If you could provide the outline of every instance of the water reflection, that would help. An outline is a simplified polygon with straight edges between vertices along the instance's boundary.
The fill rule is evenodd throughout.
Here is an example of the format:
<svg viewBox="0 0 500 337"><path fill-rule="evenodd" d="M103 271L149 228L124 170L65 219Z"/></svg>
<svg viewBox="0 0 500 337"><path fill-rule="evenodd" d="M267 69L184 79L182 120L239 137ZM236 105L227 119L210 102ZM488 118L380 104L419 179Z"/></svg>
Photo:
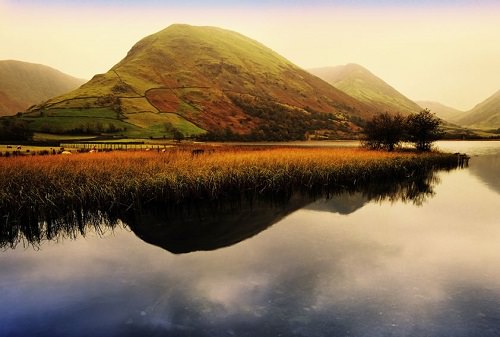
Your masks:
<svg viewBox="0 0 500 337"><path fill-rule="evenodd" d="M0 224L0 248L15 248L19 245L25 247L31 246L37 249L46 241L58 241L67 239L74 240L80 237L85 237L86 233L90 232L102 235L109 231L114 229L120 222L114 213L98 211L89 211L76 210L67 212L65 215L57 218L38 218L28 214L22 214L15 217L11 213L0 217L3 220Z"/></svg>
<svg viewBox="0 0 500 337"><path fill-rule="evenodd" d="M8 220L18 228L9 230L3 221L1 231L4 250L0 256L0 336L312 336L500 336L500 226L500 194L487 186L468 169L434 173L419 180L401 182L397 188L391 185L333 193L326 200L316 195L289 194L286 200L239 200L226 204L207 204L196 213L190 207L173 212L155 207L122 214L73 212L64 220L30 224ZM37 250L21 249L25 235L35 240ZM241 224L245 230L232 233L230 223ZM253 212L263 219L253 226L249 220ZM208 249L184 254L171 254L166 249L178 252ZM185 241L187 234L197 237L193 242ZM101 217L107 218L105 226L99 223ZM18 249L7 249L16 241ZM218 234L227 238L217 241Z"/></svg>
<svg viewBox="0 0 500 337"><path fill-rule="evenodd" d="M140 210L126 214L123 219L137 236L147 242L163 248L173 253L184 253L201 250L213 250L232 245L249 238L259 233L291 213L303 207L310 201L308 197L296 194L277 200L253 200L242 199L237 202L226 202L198 203L194 205L178 206L175 210L157 207L144 207Z"/></svg>
<svg viewBox="0 0 500 337"><path fill-rule="evenodd" d="M478 177L482 181L490 188L500 194L500 181L499 177L500 169L500 141L471 141L467 142L447 141L438 142L438 148L444 151L453 152L464 152L471 156L472 156L469 167L471 173ZM475 191L470 191L471 195Z"/></svg>
<svg viewBox="0 0 500 337"><path fill-rule="evenodd" d="M334 195L329 198L323 198L316 201L310 204L305 207L306 209L319 211L336 213L346 215L353 213L364 206L370 201L369 197L365 194L361 192L353 192L351 193L346 193L339 195Z"/></svg>
<svg viewBox="0 0 500 337"><path fill-rule="evenodd" d="M490 188L500 194L500 156L496 155L485 155L473 158L470 168L471 173L477 176Z"/></svg>
<svg viewBox="0 0 500 337"><path fill-rule="evenodd" d="M45 216L35 217L31 214L21 214L16 218L12 214L3 217L4 221L0 226L0 247L16 248L20 244L37 248L45 241L83 238L88 231L102 235L118 226L126 226L141 239L149 243L163 248L173 253L185 253L202 250L213 250L232 245L252 237L276 223L288 215L302 208L321 210L348 215L370 201L402 201L420 205L434 194L433 187L440 182L433 170L427 170L403 179L376 183L330 191L309 191L305 193L296 192L272 197L243 196L239 199L198 202L189 204L169 205L147 204L131 210L114 209L105 211L99 210L72 210L59 217L55 218Z"/></svg>
<svg viewBox="0 0 500 337"><path fill-rule="evenodd" d="M124 219L135 234L146 242L159 246L173 253L184 253L201 250L212 250L232 245L249 238L259 233L290 214L301 208L316 208L320 205L326 206L329 211L344 214L352 213L357 209L356 204L359 200L380 202L384 200L410 202L420 206L426 199L434 195L433 188L439 181L434 172L428 170L411 179L368 185L355 190L330 192L325 199L316 193L306 195L297 193L285 196L277 200L242 199L235 203L224 203L200 204L186 208L177 208L175 213L171 210L153 207L146 208L128 215ZM320 202L313 202L319 198Z"/></svg>
<svg viewBox="0 0 500 337"><path fill-rule="evenodd" d="M133 233L116 227L112 235L104 233L104 238L96 237L89 228L84 240L67 240L59 244L44 243L37 252L16 249L5 251L0 262L0 297L2 304L0 319L0 335L12 336L280 336L496 336L500 331L500 273L498 269L500 230L497 225L499 196L484 188L465 170L438 175L443 183L434 187L434 197L420 207L399 201L368 202L350 214L338 213L359 202L343 201L338 195L339 204L326 212L314 210L310 207L293 212L260 235L232 246L214 251L175 255L137 239ZM482 199L467 200L461 192L475 186ZM471 212L480 202L485 207L481 219ZM362 191L350 195L363 200Z"/></svg>

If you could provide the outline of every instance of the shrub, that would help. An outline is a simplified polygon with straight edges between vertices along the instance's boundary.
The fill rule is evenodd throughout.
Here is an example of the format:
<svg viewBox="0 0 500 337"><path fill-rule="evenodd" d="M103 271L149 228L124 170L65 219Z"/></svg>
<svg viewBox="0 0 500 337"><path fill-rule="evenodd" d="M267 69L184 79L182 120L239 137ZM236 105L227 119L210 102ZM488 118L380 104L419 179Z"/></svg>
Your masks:
<svg viewBox="0 0 500 337"><path fill-rule="evenodd" d="M427 109L418 113L409 115L406 118L399 114L393 115L386 113L382 113L374 116L372 120L367 122L364 128L365 139L363 141L363 146L373 149L384 149L391 151L403 141L407 141L414 144L417 150L422 151L429 151L434 141L442 137L443 134L440 128L441 120Z"/></svg>
<svg viewBox="0 0 500 337"><path fill-rule="evenodd" d="M422 151L428 151L431 149L432 143L442 137L443 133L440 127L442 121L427 109L424 109L418 113L409 115L406 121L406 132L407 136L406 139L414 144L417 150Z"/></svg>
<svg viewBox="0 0 500 337"><path fill-rule="evenodd" d="M367 122L364 130L365 138L363 141L363 146L373 149L385 149L392 152L396 146L403 140L405 129L405 118L399 114L395 115L391 115L387 113L382 113L373 117L373 120Z"/></svg>

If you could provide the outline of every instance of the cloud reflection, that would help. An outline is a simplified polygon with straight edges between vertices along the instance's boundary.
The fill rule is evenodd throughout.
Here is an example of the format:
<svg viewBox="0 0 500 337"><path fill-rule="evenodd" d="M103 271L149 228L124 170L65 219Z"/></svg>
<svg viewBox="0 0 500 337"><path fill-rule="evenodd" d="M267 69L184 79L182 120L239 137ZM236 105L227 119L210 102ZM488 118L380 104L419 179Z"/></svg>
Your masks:
<svg viewBox="0 0 500 337"><path fill-rule="evenodd" d="M2 251L0 283L0 335L17 336L29 335L50 336L279 336L389 336L496 336L500 331L500 273L498 269L500 232L498 225L500 196L479 183L475 177L465 170L439 174L440 184L434 187L433 197L420 206L394 199L363 203L365 196L358 198L364 206L349 214L345 212L319 211L316 206L290 211L275 218L276 224L248 240L220 249L175 255L166 251L162 245L155 246L142 241L119 223L103 238L89 230L83 238L39 245L39 251L18 249ZM482 217L464 216L460 209L478 209L481 204ZM477 197L472 198L460 192L474 190ZM147 218L137 218L158 221L153 212ZM275 205L270 210L284 209ZM258 208L260 213L266 213L265 208Z"/></svg>

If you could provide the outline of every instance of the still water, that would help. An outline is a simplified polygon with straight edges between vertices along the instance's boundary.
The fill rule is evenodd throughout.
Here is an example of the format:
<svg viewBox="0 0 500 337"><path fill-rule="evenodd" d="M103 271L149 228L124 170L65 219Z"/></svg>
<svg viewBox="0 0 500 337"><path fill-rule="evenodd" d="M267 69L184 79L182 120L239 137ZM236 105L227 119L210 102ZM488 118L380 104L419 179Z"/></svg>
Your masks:
<svg viewBox="0 0 500 337"><path fill-rule="evenodd" d="M0 252L0 336L500 336L500 142L441 142L438 146L444 150L466 152L472 156L469 169L441 171L410 187L353 192L316 199L293 196L285 203L259 203L192 212L197 214L173 218L161 210L148 211L100 224L94 220L81 227L62 226L55 232L39 229L23 229L24 235L4 228L0 232L3 248Z"/></svg>

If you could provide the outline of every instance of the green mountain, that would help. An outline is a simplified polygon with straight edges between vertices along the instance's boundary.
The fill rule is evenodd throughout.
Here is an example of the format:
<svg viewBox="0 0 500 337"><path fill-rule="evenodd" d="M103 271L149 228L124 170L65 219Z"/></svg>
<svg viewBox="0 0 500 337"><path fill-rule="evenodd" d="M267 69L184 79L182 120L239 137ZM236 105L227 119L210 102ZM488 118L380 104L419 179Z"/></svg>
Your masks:
<svg viewBox="0 0 500 337"><path fill-rule="evenodd" d="M11 60L0 61L0 116L12 115L25 110L35 104L40 103L50 98L73 90L86 81L72 77L52 68L43 65Z"/></svg>
<svg viewBox="0 0 500 337"><path fill-rule="evenodd" d="M438 117L448 122L455 123L462 117L464 116L465 112L448 106L442 104L438 102L430 101L417 101L416 103L420 105L423 108L428 108L431 112L435 113Z"/></svg>
<svg viewBox="0 0 500 337"><path fill-rule="evenodd" d="M362 66L355 64L349 64L341 66L319 68L308 70L313 74L321 78L327 82L351 96L363 102L372 106L379 112L383 112L408 114L418 112L423 109L419 105L409 99L378 77L373 74Z"/></svg>
<svg viewBox="0 0 500 337"><path fill-rule="evenodd" d="M374 113L373 109L293 64L267 47L238 33L214 27L199 27L177 24L142 39L134 45L125 58L104 74L97 75L78 89L34 107L24 118L31 119L33 128L48 132L66 132L79 131L98 120L102 130L119 133L132 137L158 136L167 135L174 129L180 130L184 135L197 135L205 133L232 135L252 135L253 139L300 139L306 133L326 134L335 137L350 136L359 129L358 125L362 119Z"/></svg>
<svg viewBox="0 0 500 337"><path fill-rule="evenodd" d="M466 112L458 121L457 119L457 123L464 126L482 129L495 129L500 128L500 90L488 98L484 101L477 105L472 109Z"/></svg>

